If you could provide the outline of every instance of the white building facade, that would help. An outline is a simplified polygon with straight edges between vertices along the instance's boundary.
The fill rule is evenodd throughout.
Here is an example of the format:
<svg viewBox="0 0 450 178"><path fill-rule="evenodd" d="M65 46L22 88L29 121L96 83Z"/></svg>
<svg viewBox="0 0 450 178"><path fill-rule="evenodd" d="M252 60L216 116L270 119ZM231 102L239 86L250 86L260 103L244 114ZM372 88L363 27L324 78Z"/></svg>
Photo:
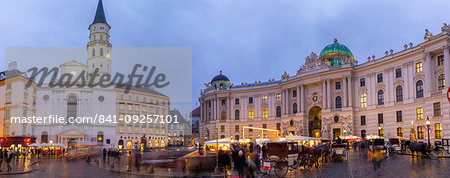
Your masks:
<svg viewBox="0 0 450 178"><path fill-rule="evenodd" d="M397 137L410 138L410 133L412 126L418 141L426 142L428 138L427 133L426 118L430 119L430 137L432 141L446 137L450 137L450 105L447 99L447 92L450 82L445 83L445 76L450 76L450 60L449 47L450 41L449 28L445 23L440 34L433 35L427 31L423 42L415 46L411 43L404 46L404 50L395 53L391 50L386 52L386 56L377 59L373 55L366 63L358 64L348 48L337 41L326 46L319 55L313 53L305 59L305 64L301 66L295 75L291 76L285 72L279 80L270 80L265 82L245 83L234 85L224 74L217 75L201 93L199 100L201 104L200 138L208 140L218 137L247 138L253 139L262 138L276 138L276 132L267 131L263 132L255 129L245 129L246 126L279 130L279 135L288 134L334 139L340 136L357 136L365 138L371 135L381 136L387 138Z"/></svg>

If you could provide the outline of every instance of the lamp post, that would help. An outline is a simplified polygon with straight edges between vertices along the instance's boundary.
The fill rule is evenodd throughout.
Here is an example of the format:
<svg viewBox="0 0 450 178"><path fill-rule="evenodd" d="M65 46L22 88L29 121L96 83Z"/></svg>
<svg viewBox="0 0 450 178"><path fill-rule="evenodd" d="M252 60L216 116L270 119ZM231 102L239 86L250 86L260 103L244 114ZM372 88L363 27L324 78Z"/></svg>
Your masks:
<svg viewBox="0 0 450 178"><path fill-rule="evenodd" d="M428 147L429 149L431 144L430 141L430 121L428 115L426 121L428 136Z"/></svg>

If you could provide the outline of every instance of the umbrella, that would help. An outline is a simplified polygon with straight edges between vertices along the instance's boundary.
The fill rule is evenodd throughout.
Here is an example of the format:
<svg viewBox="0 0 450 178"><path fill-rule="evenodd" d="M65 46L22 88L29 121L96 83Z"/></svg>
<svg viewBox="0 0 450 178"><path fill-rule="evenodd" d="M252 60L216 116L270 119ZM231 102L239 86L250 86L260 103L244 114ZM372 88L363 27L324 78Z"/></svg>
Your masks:
<svg viewBox="0 0 450 178"><path fill-rule="evenodd" d="M52 146L63 147L65 146L65 145L61 143L57 143Z"/></svg>
<svg viewBox="0 0 450 178"><path fill-rule="evenodd" d="M31 144L27 146L33 147L37 147L42 145L35 143Z"/></svg>
<svg viewBox="0 0 450 178"><path fill-rule="evenodd" d="M46 143L43 143L39 146L50 146L50 145Z"/></svg>

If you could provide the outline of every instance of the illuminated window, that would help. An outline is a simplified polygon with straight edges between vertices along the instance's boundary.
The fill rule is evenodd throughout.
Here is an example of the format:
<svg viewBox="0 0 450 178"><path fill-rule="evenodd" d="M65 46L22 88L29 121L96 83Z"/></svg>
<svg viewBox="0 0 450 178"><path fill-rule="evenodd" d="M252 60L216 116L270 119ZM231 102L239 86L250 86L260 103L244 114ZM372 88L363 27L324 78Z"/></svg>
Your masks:
<svg viewBox="0 0 450 178"><path fill-rule="evenodd" d="M276 101L281 101L281 94L277 94L276 97Z"/></svg>
<svg viewBox="0 0 450 178"><path fill-rule="evenodd" d="M267 102L267 96L262 96L262 102Z"/></svg>
<svg viewBox="0 0 450 178"><path fill-rule="evenodd" d="M253 135L249 135L249 139L252 140L253 140Z"/></svg>
<svg viewBox="0 0 450 178"><path fill-rule="evenodd" d="M415 65L416 69L416 73L422 72L422 62L420 62L416 63L416 67Z"/></svg>
<svg viewBox="0 0 450 178"><path fill-rule="evenodd" d="M254 110L251 108L250 108L248 113L249 117L249 119L253 119L254 117Z"/></svg>
<svg viewBox="0 0 450 178"><path fill-rule="evenodd" d="M132 110L132 105L128 105L128 110Z"/></svg>
<svg viewBox="0 0 450 178"><path fill-rule="evenodd" d="M424 139L424 134L423 127L422 126L418 126L417 129L417 139Z"/></svg>
<svg viewBox="0 0 450 178"><path fill-rule="evenodd" d="M438 89L441 90L445 88L445 79L444 74L440 74L442 75L439 75L438 80Z"/></svg>
<svg viewBox="0 0 450 178"><path fill-rule="evenodd" d="M380 137L384 137L384 129L380 129L379 131L379 135Z"/></svg>
<svg viewBox="0 0 450 178"><path fill-rule="evenodd" d="M436 123L435 126L435 139L442 139L442 124L438 123Z"/></svg>
<svg viewBox="0 0 450 178"><path fill-rule="evenodd" d="M421 107L417 108L416 109L416 116L417 120L423 120L423 108Z"/></svg>
<svg viewBox="0 0 450 178"><path fill-rule="evenodd" d="M367 106L367 97L366 93L362 93L360 96L361 109L362 108L366 108Z"/></svg>
<svg viewBox="0 0 450 178"><path fill-rule="evenodd" d="M268 115L267 107L263 107L262 112L262 117L263 119L267 119Z"/></svg>
<svg viewBox="0 0 450 178"><path fill-rule="evenodd" d="M119 127L119 132L122 133L123 133L123 127Z"/></svg>
<svg viewBox="0 0 450 178"><path fill-rule="evenodd" d="M132 132L132 128L130 127L128 127L128 132L131 133Z"/></svg>
<svg viewBox="0 0 450 178"><path fill-rule="evenodd" d="M124 108L124 104L120 104L120 110L123 110Z"/></svg>
<svg viewBox="0 0 450 178"><path fill-rule="evenodd" d="M402 137L403 137L403 128L399 127L397 129L397 136Z"/></svg>

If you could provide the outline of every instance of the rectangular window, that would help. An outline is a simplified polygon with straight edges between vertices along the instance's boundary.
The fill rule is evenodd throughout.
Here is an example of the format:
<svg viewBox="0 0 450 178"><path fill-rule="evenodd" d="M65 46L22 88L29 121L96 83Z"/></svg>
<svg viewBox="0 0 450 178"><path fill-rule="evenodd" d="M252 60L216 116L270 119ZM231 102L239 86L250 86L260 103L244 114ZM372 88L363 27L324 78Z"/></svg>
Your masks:
<svg viewBox="0 0 450 178"><path fill-rule="evenodd" d="M444 64L444 57L442 54L440 57L439 55L437 59L438 63L438 66L443 66Z"/></svg>
<svg viewBox="0 0 450 178"><path fill-rule="evenodd" d="M383 82L383 75L381 74L377 74L377 83L379 83Z"/></svg>
<svg viewBox="0 0 450 178"><path fill-rule="evenodd" d="M267 124L263 124L262 127L263 128L267 128Z"/></svg>
<svg viewBox="0 0 450 178"><path fill-rule="evenodd" d="M361 78L360 81L360 87L362 87L366 86L365 82L365 78Z"/></svg>
<svg viewBox="0 0 450 178"><path fill-rule="evenodd" d="M366 125L366 117L364 116L362 116L360 117L361 121L361 125Z"/></svg>
<svg viewBox="0 0 450 178"><path fill-rule="evenodd" d="M235 101L235 105L238 105L239 103L239 98L236 98Z"/></svg>
<svg viewBox="0 0 450 178"><path fill-rule="evenodd" d="M226 100L224 99L221 100L221 105L224 106L226 105Z"/></svg>
<svg viewBox="0 0 450 178"><path fill-rule="evenodd" d="M423 108L421 107L417 108L416 109L416 119L419 120L423 120Z"/></svg>
<svg viewBox="0 0 450 178"><path fill-rule="evenodd" d="M239 125L235 125L235 132L239 132Z"/></svg>
<svg viewBox="0 0 450 178"><path fill-rule="evenodd" d="M281 101L281 94L277 94L276 97L276 101Z"/></svg>
<svg viewBox="0 0 450 178"><path fill-rule="evenodd" d="M221 132L225 132L225 126L223 125L221 125L220 130Z"/></svg>
<svg viewBox="0 0 450 178"><path fill-rule="evenodd" d="M396 111L396 121L398 122L402 122L402 111Z"/></svg>
<svg viewBox="0 0 450 178"><path fill-rule="evenodd" d="M442 124L438 123L436 123L435 126L435 139L442 139Z"/></svg>
<svg viewBox="0 0 450 178"><path fill-rule="evenodd" d="M397 136L402 137L403 137L403 128L399 127L397 129Z"/></svg>
<svg viewBox="0 0 450 178"><path fill-rule="evenodd" d="M281 130L281 123L277 123L276 125L276 129L279 130Z"/></svg>
<svg viewBox="0 0 450 178"><path fill-rule="evenodd" d="M254 112L252 108L250 108L248 113L249 117L249 119L253 119L254 117Z"/></svg>
<svg viewBox="0 0 450 178"><path fill-rule="evenodd" d="M297 90L293 90L293 97L297 97Z"/></svg>
<svg viewBox="0 0 450 178"><path fill-rule="evenodd" d="M417 129L417 139L424 139L424 134L423 127L422 126L418 126Z"/></svg>
<svg viewBox="0 0 450 178"><path fill-rule="evenodd" d="M384 114L380 113L378 115L378 124L382 124L383 122L383 115Z"/></svg>
<svg viewBox="0 0 450 178"><path fill-rule="evenodd" d="M337 90L341 89L341 82L339 81L335 83L335 89Z"/></svg>
<svg viewBox="0 0 450 178"><path fill-rule="evenodd" d="M433 106L434 116L441 116L441 109L440 102L436 102L438 103L433 103Z"/></svg>
<svg viewBox="0 0 450 178"><path fill-rule="evenodd" d="M361 108L366 108L367 106L367 97L366 93L362 93L360 97Z"/></svg>
<svg viewBox="0 0 450 178"><path fill-rule="evenodd" d="M422 62L417 62L419 63L416 63L415 67L416 69L416 73L422 72Z"/></svg>
<svg viewBox="0 0 450 178"><path fill-rule="evenodd" d="M262 96L262 102L266 103L267 101L267 96Z"/></svg>
<svg viewBox="0 0 450 178"><path fill-rule="evenodd" d="M262 112L262 117L263 119L267 119L268 117L268 111L267 107L263 107Z"/></svg>
<svg viewBox="0 0 450 178"><path fill-rule="evenodd" d="M11 103L11 93L7 93L5 96L5 102L7 103Z"/></svg>
<svg viewBox="0 0 450 178"><path fill-rule="evenodd" d="M253 97L249 97L249 104L252 104L253 102Z"/></svg>
<svg viewBox="0 0 450 178"><path fill-rule="evenodd" d="M253 129L251 128L249 128L249 132L253 132ZM249 125L249 127L253 127L253 125Z"/></svg>
<svg viewBox="0 0 450 178"><path fill-rule="evenodd" d="M397 68L395 71L396 77L397 78L401 77L402 75L402 73L401 68Z"/></svg>

